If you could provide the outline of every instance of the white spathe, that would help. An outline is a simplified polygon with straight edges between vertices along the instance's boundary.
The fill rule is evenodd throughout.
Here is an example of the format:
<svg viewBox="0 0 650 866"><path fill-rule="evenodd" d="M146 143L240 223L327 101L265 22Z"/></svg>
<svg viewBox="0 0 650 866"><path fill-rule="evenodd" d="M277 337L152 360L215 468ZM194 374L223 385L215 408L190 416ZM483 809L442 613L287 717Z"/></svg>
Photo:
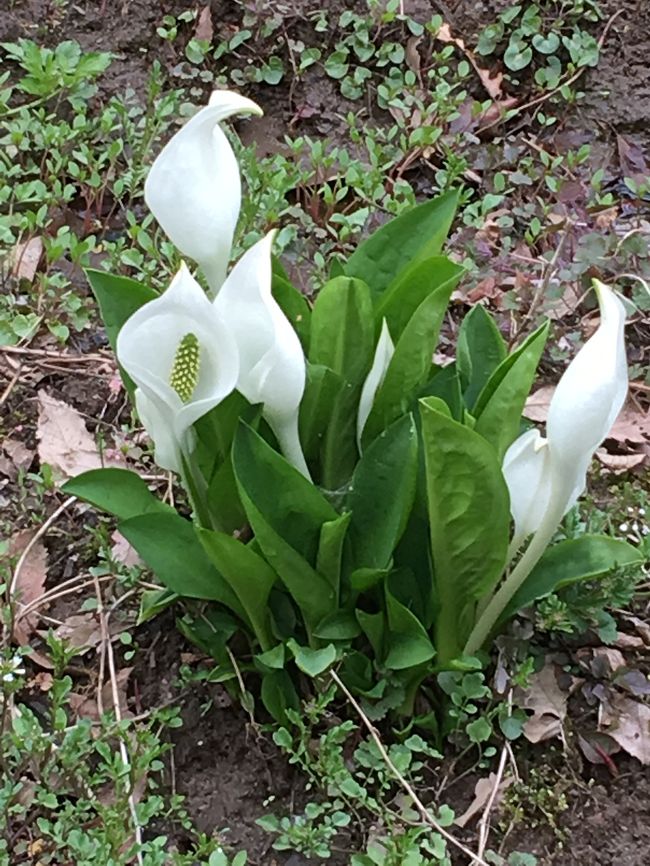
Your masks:
<svg viewBox="0 0 650 866"><path fill-rule="evenodd" d="M236 341L186 266L182 264L167 290L159 297L143 305L127 320L117 336L116 353L119 362L137 386L135 401L140 418L155 446L155 461L164 469L182 472L182 455L191 453L194 442L191 426L235 389L239 373L239 359ZM179 352L189 335L194 345L196 363L190 373L188 391L183 400L172 383L173 375Z"/></svg>
<svg viewBox="0 0 650 866"><path fill-rule="evenodd" d="M305 357L298 336L272 295L271 249L275 231L272 231L246 251L232 270L214 301L214 308L236 341L239 351L240 367L237 388L251 404L263 404L263 415L273 430L285 456L303 475L310 477L299 440L298 428L299 406L305 389L306 375Z"/></svg>
<svg viewBox="0 0 650 866"><path fill-rule="evenodd" d="M183 255L194 260L202 270L213 293L217 293L225 278L241 202L241 183L238 165L232 148L219 124L234 114L243 113L262 115L262 110L251 100L230 91L214 91L207 106L198 111L169 141L154 162L145 181L144 194L147 205L169 238Z"/></svg>
<svg viewBox="0 0 650 866"><path fill-rule="evenodd" d="M389 365L394 353L394 346L386 320L382 319L382 326L371 368L363 384L359 402L357 421L357 443L360 453L362 435L373 405L376 394L383 382Z"/></svg>
<svg viewBox="0 0 650 866"><path fill-rule="evenodd" d="M520 543L527 536L537 531L549 513L558 515L558 521L572 507L585 489L587 471L596 449L607 436L626 399L628 378L624 339L625 308L612 289L594 280L601 313L600 325L566 369L551 399L544 438L535 430L527 431L512 444L504 456L503 471L510 494L511 510L515 523L515 537Z"/></svg>

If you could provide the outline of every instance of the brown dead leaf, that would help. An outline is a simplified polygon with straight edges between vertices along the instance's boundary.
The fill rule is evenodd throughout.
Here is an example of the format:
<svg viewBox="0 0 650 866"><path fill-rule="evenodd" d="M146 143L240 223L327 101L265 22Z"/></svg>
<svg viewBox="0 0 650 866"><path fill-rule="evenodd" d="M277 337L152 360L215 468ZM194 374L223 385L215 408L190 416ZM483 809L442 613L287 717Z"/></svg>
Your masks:
<svg viewBox="0 0 650 866"><path fill-rule="evenodd" d="M43 671L37 674L29 680L28 687L37 688L42 692L48 692L52 687L54 683L53 674Z"/></svg>
<svg viewBox="0 0 650 866"><path fill-rule="evenodd" d="M38 393L39 413L37 431L37 437L39 441L38 452L41 462L49 464L58 478L64 480L86 471L108 465L120 466L119 461L103 461L93 438L86 428L81 415L71 406L48 395L45 391L41 389Z"/></svg>
<svg viewBox="0 0 650 866"><path fill-rule="evenodd" d="M207 5L202 8L198 18L194 33L194 37L198 40L211 43L214 35L214 29L210 5Z"/></svg>
<svg viewBox="0 0 650 866"><path fill-rule="evenodd" d="M463 53L474 68L482 84L489 95L494 101L500 101L502 94L502 83L504 77L502 73L498 72L494 75L488 70L478 65L474 53L465 45L464 40L458 37L454 37L451 33L450 27L447 23L443 23L436 34L436 38L445 43L450 43L456 45Z"/></svg>
<svg viewBox="0 0 650 866"><path fill-rule="evenodd" d="M467 810L453 822L458 826L463 828L483 811L490 799L495 785L497 781L497 774L491 773L487 778L479 779L475 786L474 797ZM504 776L499 784L493 804L496 808L502 800L505 792L514 780L512 776Z"/></svg>
<svg viewBox="0 0 650 866"><path fill-rule="evenodd" d="M650 440L650 412L644 412L634 405L627 404L623 409L617 418L615 423L607 438L622 442L627 442L635 444L644 444Z"/></svg>
<svg viewBox="0 0 650 866"><path fill-rule="evenodd" d="M43 243L40 237L33 237L27 241L16 246L13 252L13 274L16 278L25 280L31 283L34 279L37 269L43 253Z"/></svg>
<svg viewBox="0 0 650 866"><path fill-rule="evenodd" d="M543 669L530 678L530 686L519 696L519 705L523 708L533 712L524 725L523 732L527 739L534 744L560 735L562 731L562 725L567 713L567 694L561 690L556 679L555 666L551 663L547 663Z"/></svg>
<svg viewBox="0 0 650 866"><path fill-rule="evenodd" d="M122 534L116 529L111 536L113 543L111 550L111 556L114 561L122 564L127 567L131 567L143 563L136 551Z"/></svg>
<svg viewBox="0 0 650 866"><path fill-rule="evenodd" d="M43 593L47 574L47 550L41 542L37 541L32 546L23 562L18 575L18 579L15 587L16 613L13 636L17 643L21 645L27 645L30 637L38 623L38 613L34 612L22 618L19 614L23 608L40 597ZM27 529L14 534L9 542L9 557L18 559L23 553L34 536L35 530Z"/></svg>
<svg viewBox="0 0 650 866"><path fill-rule="evenodd" d="M592 655L591 670L594 675L600 678L607 677L616 672L617 670L626 666L626 661L622 653L616 648L602 646L592 649Z"/></svg>
<svg viewBox="0 0 650 866"><path fill-rule="evenodd" d="M502 294L501 289L495 277L488 276L482 280L471 290L467 294L467 300L473 304L483 299L494 299L499 298Z"/></svg>
<svg viewBox="0 0 650 866"><path fill-rule="evenodd" d="M2 449L18 469L25 471L30 467L34 457L34 451L28 448L19 440L8 437L2 441Z"/></svg>
<svg viewBox="0 0 650 866"><path fill-rule="evenodd" d="M96 696L89 697L78 693L70 693L69 698L70 707L78 718L87 718L96 722L100 719ZM131 666L118 671L116 675L116 686L119 705L122 717L126 718L130 715L127 702L127 690L128 680L133 670ZM104 712L114 712L113 688L110 678L103 685L101 695Z"/></svg>
<svg viewBox="0 0 650 866"><path fill-rule="evenodd" d="M636 452L622 455L618 454L612 454L603 449L597 449L596 456L600 463L615 474L623 474L641 466L649 459L645 453Z"/></svg>
<svg viewBox="0 0 650 866"><path fill-rule="evenodd" d="M614 700L603 703L600 721L600 725L608 735L618 743L622 749L645 765L650 764L650 706L626 697L617 696Z"/></svg>

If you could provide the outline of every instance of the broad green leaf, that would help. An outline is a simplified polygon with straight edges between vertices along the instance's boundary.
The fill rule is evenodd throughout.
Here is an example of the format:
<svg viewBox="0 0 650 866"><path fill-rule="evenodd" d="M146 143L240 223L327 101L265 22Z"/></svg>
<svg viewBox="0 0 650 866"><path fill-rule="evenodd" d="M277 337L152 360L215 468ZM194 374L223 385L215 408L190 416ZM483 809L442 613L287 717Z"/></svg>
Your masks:
<svg viewBox="0 0 650 866"><path fill-rule="evenodd" d="M285 662L285 648L284 644L277 644L276 646L262 653L257 654L254 658L255 663L257 667L264 672L268 670L280 670L284 668Z"/></svg>
<svg viewBox="0 0 650 866"><path fill-rule="evenodd" d="M393 580L391 587L398 600L413 610L426 629L430 629L434 621L436 607L435 600L433 574L429 538L428 521L412 512L407 526L395 552L395 567L402 576L399 586Z"/></svg>
<svg viewBox="0 0 650 866"><path fill-rule="evenodd" d="M643 551L625 541L602 535L586 535L573 539L562 541L548 548L516 593L514 594L499 620L499 625L503 624L518 611L529 605L534 601L573 583L600 578L620 567L643 563L648 560Z"/></svg>
<svg viewBox="0 0 650 866"><path fill-rule="evenodd" d="M464 318L459 329L456 354L458 371L467 407L472 410L480 392L486 384L490 376L507 355L507 347L494 320L482 305L476 304Z"/></svg>
<svg viewBox="0 0 650 866"><path fill-rule="evenodd" d="M149 489L144 481L135 473L128 470L116 468L90 470L73 478L63 484L62 491L68 495L73 495L118 518L124 520L143 514L156 513L175 514L174 510L156 497Z"/></svg>
<svg viewBox="0 0 650 866"><path fill-rule="evenodd" d="M356 416L362 385L371 365L374 352L374 326L370 290L364 282L341 275L327 283L318 295L312 314L310 352L310 363L327 367L342 379L342 385L333 403L324 436L321 454L321 475L323 487L336 490L348 480L358 457L356 441Z"/></svg>
<svg viewBox="0 0 650 866"><path fill-rule="evenodd" d="M313 631L313 636L323 640L350 640L358 636L361 632L360 627L352 611L340 610L327 617L321 622L316 627Z"/></svg>
<svg viewBox="0 0 650 866"><path fill-rule="evenodd" d="M378 296L391 284L404 268L410 267L422 260L439 254L449 232L458 204L458 191L451 191L415 207L386 223L357 248L346 264L345 271L348 276L362 279L369 285L374 297Z"/></svg>
<svg viewBox="0 0 650 866"><path fill-rule="evenodd" d="M355 615L360 626L367 638L372 648L374 655L377 660L382 660L384 656L384 647L386 635L386 623L385 614L381 611L373 614L358 608L355 611Z"/></svg>
<svg viewBox="0 0 650 866"><path fill-rule="evenodd" d="M355 385L362 383L370 367L374 351L374 331L372 303L368 285L360 280L341 276L327 282L317 296L312 313L309 359L311 363L328 367L350 384Z"/></svg>
<svg viewBox="0 0 650 866"><path fill-rule="evenodd" d="M93 269L87 269L85 273L99 305L102 318L111 348L115 349L117 334L127 319L143 305L159 296L154 290L132 279Z"/></svg>
<svg viewBox="0 0 650 866"><path fill-rule="evenodd" d="M438 606L436 644L443 665L459 655L472 622L466 620L468 609L494 587L503 572L508 547L510 520L508 491L494 449L480 435L438 411L425 398L420 402L432 555Z"/></svg>
<svg viewBox="0 0 650 866"><path fill-rule="evenodd" d="M320 621L336 606L336 595L327 578L319 574L312 565L316 560L322 525L339 517L315 487L249 427L242 423L236 435L233 451L233 465L241 499L256 540L266 559L275 570L302 611L310 628Z"/></svg>
<svg viewBox="0 0 650 866"><path fill-rule="evenodd" d="M455 362L434 371L432 378L423 386L418 395L420 397L438 397L446 404L453 419L459 421L463 420L464 408L460 377Z"/></svg>
<svg viewBox="0 0 650 866"><path fill-rule="evenodd" d="M144 514L121 521L118 526L120 532L134 548L164 586L181 596L219 601L227 606L246 621L243 609L237 598L221 574L214 568L197 537L193 524L174 512Z"/></svg>
<svg viewBox="0 0 650 866"><path fill-rule="evenodd" d="M218 662L218 668L211 672L210 682L226 682L235 678L236 673L232 665L231 657L228 652L227 643L237 631L239 626L229 613L215 606L209 605L197 615L188 612L184 617L177 618L176 623L178 629L187 639Z"/></svg>
<svg viewBox="0 0 650 866"><path fill-rule="evenodd" d="M240 422L235 438L233 449L233 463L238 484L272 528L310 563L315 564L322 524L336 519L340 517L315 486L308 480L245 423Z"/></svg>
<svg viewBox="0 0 650 866"><path fill-rule="evenodd" d="M274 273L272 283L272 294L299 337L303 350L307 354L309 350L311 309L307 300L301 292L293 286L289 280L279 274Z"/></svg>
<svg viewBox="0 0 650 866"><path fill-rule="evenodd" d="M478 397L473 413L476 420L475 431L492 444L501 461L507 449L520 432L521 416L535 377L537 367L547 339L549 324L545 323L495 369Z"/></svg>
<svg viewBox="0 0 650 866"><path fill-rule="evenodd" d="M407 523L415 494L418 450L417 433L413 416L409 414L402 417L377 437L365 451L353 474L347 499L346 506L352 513L349 535L350 543L350 569L373 568L383 569L389 565L395 548Z"/></svg>
<svg viewBox="0 0 650 866"><path fill-rule="evenodd" d="M272 644L268 615L268 598L277 576L267 562L249 546L227 534L206 529L197 529L197 533L207 555L234 592L247 615L262 649L267 650Z"/></svg>
<svg viewBox="0 0 650 866"><path fill-rule="evenodd" d="M140 603L138 616L136 624L138 626L152 619L176 602L180 596L168 589L161 590L143 590L140 596Z"/></svg>
<svg viewBox="0 0 650 866"><path fill-rule="evenodd" d="M398 340L410 319L420 305L430 294L446 284L450 285L450 292L456 286L464 272L463 268L444 256L433 256L406 268L379 298L375 308L375 320L378 324L385 318L394 343Z"/></svg>
<svg viewBox="0 0 650 866"><path fill-rule="evenodd" d="M240 416L254 428L261 414L260 407L250 405L238 391L233 391L218 405L195 422L194 427L197 438L197 443L192 456L194 462L200 469L208 483L217 469L230 456L231 447Z"/></svg>
<svg viewBox="0 0 650 866"><path fill-rule="evenodd" d="M317 555L316 570L327 579L332 587L338 600L344 544L352 516L348 511L334 520L323 523L321 530Z"/></svg>
<svg viewBox="0 0 650 866"><path fill-rule="evenodd" d="M300 707L300 701L292 680L288 673L284 670L270 671L263 676L261 686L261 698L266 709L278 723L288 724L287 710L299 711Z"/></svg>
<svg viewBox="0 0 650 866"><path fill-rule="evenodd" d="M390 572L390 568L360 568L353 571L350 575L349 580L351 588L357 595L366 592L384 580Z"/></svg>
<svg viewBox="0 0 650 866"><path fill-rule="evenodd" d="M299 646L294 639L290 639L286 644L294 656L296 664L301 671L311 677L316 677L322 673L333 664L336 659L336 649L334 645L330 643L325 648L319 649L314 649Z"/></svg>
<svg viewBox="0 0 650 866"><path fill-rule="evenodd" d="M402 571L396 571L391 574L385 583L385 594L388 625L388 652L384 663L387 668L393 670L401 670L414 667L428 661L434 657L435 651L424 627L416 615L404 604L398 598L397 587L403 576Z"/></svg>
<svg viewBox="0 0 650 866"><path fill-rule="evenodd" d="M307 379L305 391L300 406L300 439L307 462L311 464L316 461L324 444L324 437L331 420L337 398L343 389L344 383L343 379L327 367L307 362Z"/></svg>
<svg viewBox="0 0 650 866"><path fill-rule="evenodd" d="M446 311L452 288L450 282L441 286L424 300L410 319L397 343L382 384L376 395L374 404L364 430L363 439L364 445L370 442L394 421L406 412L410 411L419 391L428 379L442 321Z"/></svg>

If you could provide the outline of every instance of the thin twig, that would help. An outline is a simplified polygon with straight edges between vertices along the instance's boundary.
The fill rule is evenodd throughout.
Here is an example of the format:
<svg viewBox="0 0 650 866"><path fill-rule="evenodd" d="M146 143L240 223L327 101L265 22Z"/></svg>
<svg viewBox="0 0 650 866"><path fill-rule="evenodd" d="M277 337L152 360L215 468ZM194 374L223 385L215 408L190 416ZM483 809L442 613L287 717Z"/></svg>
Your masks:
<svg viewBox="0 0 650 866"><path fill-rule="evenodd" d="M479 831L479 835L478 856L483 857L489 836L490 826L490 817L502 780L508 754L505 744L502 749L499 763L496 775L490 796L484 810L478 825ZM477 861L474 861L474 866Z"/></svg>
<svg viewBox="0 0 650 866"><path fill-rule="evenodd" d="M0 407L6 402L19 380L22 370L22 364L19 364L18 368L10 380L8 384L2 393L0 397Z"/></svg>
<svg viewBox="0 0 650 866"><path fill-rule="evenodd" d="M60 516L77 498L72 496L66 499L50 516L39 528L23 550L19 558L15 568L9 588L9 599L12 599L17 586L20 573L29 554L35 545L47 532L52 525Z"/></svg>
<svg viewBox="0 0 650 866"><path fill-rule="evenodd" d="M363 711L359 704L334 670L330 672L330 676L345 696L357 713L370 734L375 744L388 768L410 798L425 824L431 827L450 843L465 854L474 866L489 866L481 856L473 852L444 828L431 815L410 784L394 764L380 738L376 729Z"/></svg>
<svg viewBox="0 0 650 866"><path fill-rule="evenodd" d="M97 582L95 588L97 596L98 606L97 612L99 617L102 636L102 649L107 658L111 687L111 691L115 717L118 724L122 721L122 714L120 704L120 697L118 688L114 654L108 624L108 617L104 605L99 582ZM131 776L129 772L129 785L128 804L131 815L136 844L135 855L139 866L144 866L144 861L142 855L142 829L138 818ZM120 732L119 739L120 753L124 767L130 770L131 764L124 736ZM100 680L99 691L103 688Z"/></svg>

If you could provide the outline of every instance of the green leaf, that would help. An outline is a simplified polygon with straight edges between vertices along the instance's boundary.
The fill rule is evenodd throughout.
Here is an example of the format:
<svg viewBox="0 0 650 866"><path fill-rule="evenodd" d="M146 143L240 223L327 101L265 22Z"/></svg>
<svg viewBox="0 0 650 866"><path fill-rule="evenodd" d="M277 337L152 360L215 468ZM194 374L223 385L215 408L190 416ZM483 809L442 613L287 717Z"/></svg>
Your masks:
<svg viewBox="0 0 650 866"><path fill-rule="evenodd" d="M136 625L140 625L152 619L176 602L179 597L177 594L167 589L161 590L143 590L140 596L140 606Z"/></svg>
<svg viewBox="0 0 650 866"><path fill-rule="evenodd" d="M488 721L482 717L480 717L466 725L466 732L472 742L478 744L485 742L492 736L492 727Z"/></svg>
<svg viewBox="0 0 650 866"><path fill-rule="evenodd" d="M508 69L512 71L520 71L525 68L531 63L533 56L532 48L524 41L514 33L504 53L503 60Z"/></svg>
<svg viewBox="0 0 650 866"><path fill-rule="evenodd" d="M464 399L468 408L471 412L479 394L486 384L490 376L506 357L507 347L494 320L482 305L476 304L464 318L458 333L456 358Z"/></svg>
<svg viewBox="0 0 650 866"><path fill-rule="evenodd" d="M397 598L396 587L401 578L401 571L396 571L391 574L385 584L385 593L388 624L388 653L384 663L387 668L393 670L401 670L417 666L432 659L435 654L434 648L422 624L415 614Z"/></svg>
<svg viewBox="0 0 650 866"><path fill-rule="evenodd" d="M339 610L330 615L317 625L313 632L314 637L324 640L350 640L356 637L360 634L360 627L354 615L351 611Z"/></svg>
<svg viewBox="0 0 650 866"><path fill-rule="evenodd" d="M344 544L352 516L348 511L334 520L323 523L320 536L316 564L317 571L327 579L338 597Z"/></svg>
<svg viewBox="0 0 650 866"><path fill-rule="evenodd" d="M409 321L396 345L382 384L375 397L375 401L363 433L363 444L370 442L396 419L411 409L419 391L428 379L442 321L446 311L453 285L448 281L432 293L421 303Z"/></svg>
<svg viewBox="0 0 650 866"><path fill-rule="evenodd" d="M377 300L375 311L375 322L380 323L385 318L394 343L398 340L412 316L423 301L433 292L448 284L451 292L457 284L464 272L463 268L444 256L434 256L418 262L402 271L396 279Z"/></svg>
<svg viewBox="0 0 650 866"><path fill-rule="evenodd" d="M266 709L279 724L288 724L287 710L299 711L300 707L300 700L289 674L282 669L265 674L262 679L261 690L261 698Z"/></svg>
<svg viewBox="0 0 650 866"><path fill-rule="evenodd" d="M267 562L249 546L227 534L206 529L196 529L197 533L207 555L234 592L247 615L262 649L267 650L272 644L268 615L268 600L270 592L277 579L277 575Z"/></svg>
<svg viewBox="0 0 650 866"><path fill-rule="evenodd" d="M155 513L176 514L172 508L154 496L145 483L137 474L128 470L116 468L91 470L76 476L65 483L61 491L68 495L73 495L118 518L124 520L143 514Z"/></svg>
<svg viewBox="0 0 650 866"><path fill-rule="evenodd" d="M284 668L285 662L285 648L284 644L277 644L276 646L262 653L256 654L255 659L256 666L260 666L264 673L268 670L280 670Z"/></svg>
<svg viewBox="0 0 650 866"><path fill-rule="evenodd" d="M475 430L493 445L501 461L507 449L519 434L522 414L526 400L531 389L548 334L549 323L545 323L529 337L495 369L478 397L473 413L476 419Z"/></svg>
<svg viewBox="0 0 650 866"><path fill-rule="evenodd" d="M154 513L144 514L121 521L118 526L119 531L135 549L144 561L166 587L181 596L220 601L246 620L242 606L220 573L215 569L201 545L191 522L170 511L169 513Z"/></svg>
<svg viewBox="0 0 650 866"><path fill-rule="evenodd" d="M374 655L377 660L383 659L384 655L384 646L386 634L386 623L385 614L381 611L376 613L372 613L356 608L355 615L372 648Z"/></svg>
<svg viewBox="0 0 650 866"><path fill-rule="evenodd" d="M323 523L340 517L315 486L249 426L240 422L235 438L233 450L233 463L238 484L255 504L255 508L262 514L269 525L310 563L315 563Z"/></svg>
<svg viewBox="0 0 650 866"><path fill-rule="evenodd" d="M310 363L327 367L342 380L342 385L333 403L323 440L321 481L326 488L336 489L348 480L358 457L356 441L356 412L363 382L370 368L374 352L374 326L370 291L363 281L341 276L328 282L318 295L312 314L310 353Z"/></svg>
<svg viewBox="0 0 650 866"><path fill-rule="evenodd" d="M325 434L332 418L337 398L344 386L344 379L325 366L312 364L307 361L307 381L304 395L300 405L300 439L307 463L315 463L323 447Z"/></svg>
<svg viewBox="0 0 650 866"><path fill-rule="evenodd" d="M357 248L348 261L345 270L348 276L364 280L369 286L374 297L380 295L391 284L404 268L412 266L423 260L439 254L446 239L458 205L458 191L451 191L422 204L418 205L382 226Z"/></svg>
<svg viewBox="0 0 650 866"><path fill-rule="evenodd" d="M499 619L498 625L502 625L518 611L535 601L549 594L578 581L598 579L620 567L643 563L648 560L643 551L625 541L602 535L586 535L578 538L562 541L548 548L542 557L512 598Z"/></svg>
<svg viewBox="0 0 650 866"><path fill-rule="evenodd" d="M299 337L304 352L308 355L309 349L311 321L311 309L307 300L303 294L290 283L289 279L274 272L272 282L272 294Z"/></svg>
<svg viewBox="0 0 650 866"><path fill-rule="evenodd" d="M316 560L322 524L336 520L339 516L315 487L256 433L242 421L236 435L233 450L233 464L241 500L257 541L267 560L277 573L312 626L324 618L336 603L336 596L328 580L316 572L313 566Z"/></svg>
<svg viewBox="0 0 650 866"><path fill-rule="evenodd" d="M510 520L508 492L495 451L481 436L434 408L425 398L420 402L432 555L438 605L436 643L441 663L446 664L461 654L461 649L473 623L473 605L495 586L503 571L508 547Z"/></svg>
<svg viewBox="0 0 650 866"><path fill-rule="evenodd" d="M367 568L383 569L389 565L394 550L406 526L415 495L417 467L417 433L413 417L410 413L399 419L373 441L364 453L355 470L346 503L352 514L349 536L350 542L350 569Z"/></svg>
<svg viewBox="0 0 650 866"><path fill-rule="evenodd" d="M290 639L286 644L294 656L296 664L301 671L311 677L316 677L322 673L333 664L336 659L336 649L334 645L330 643L324 649L313 649L299 646L294 639Z"/></svg>
<svg viewBox="0 0 650 866"><path fill-rule="evenodd" d="M319 293L312 312L309 360L313 363L326 366L342 377L347 382L354 385L362 383L370 367L374 351L374 330L371 295L368 286L362 280L341 276L328 281Z"/></svg>
<svg viewBox="0 0 650 866"><path fill-rule="evenodd" d="M118 332L129 317L146 303L159 297L154 290L132 279L93 269L87 269L85 273L99 305L102 318L111 348L115 349Z"/></svg>

